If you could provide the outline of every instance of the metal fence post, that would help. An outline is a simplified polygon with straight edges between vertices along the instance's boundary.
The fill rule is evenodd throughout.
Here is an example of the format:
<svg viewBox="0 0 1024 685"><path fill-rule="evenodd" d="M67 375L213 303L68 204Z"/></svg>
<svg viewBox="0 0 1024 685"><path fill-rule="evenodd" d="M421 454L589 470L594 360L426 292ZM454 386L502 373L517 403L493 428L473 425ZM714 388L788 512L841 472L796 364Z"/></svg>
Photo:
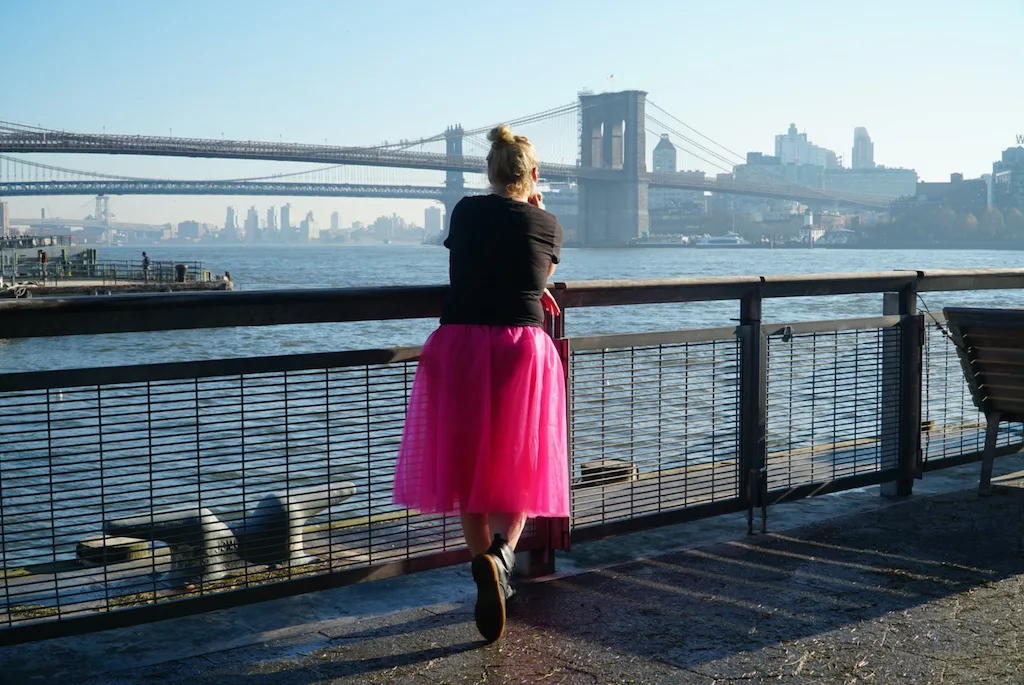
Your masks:
<svg viewBox="0 0 1024 685"><path fill-rule="evenodd" d="M917 287L915 283L898 292L884 294L883 315L900 315L899 331L886 331L883 335L883 363L882 398L883 416L881 448L882 452L882 469L897 468L898 474L896 479L881 484L881 495L891 497L900 497L912 494L914 478L921 475L923 468L921 432L922 426L922 396L923 354L925 330L923 316L916 312ZM896 335L899 339L898 352L891 341Z"/></svg>
<svg viewBox="0 0 1024 685"><path fill-rule="evenodd" d="M535 520L535 535L541 542L539 547L519 553L517 557L517 573L526 577L537 577L555 573L555 550L569 551L570 519L566 517L555 518L539 517ZM565 313L560 290L552 290L551 293L560 310L558 314L545 313L545 330L553 340L561 358L566 398L567 454L570 482L572 465L571 444L571 399L569 342L565 336Z"/></svg>
<svg viewBox="0 0 1024 685"><path fill-rule="evenodd" d="M747 504L748 514L748 536L753 534L754 506L761 506L761 533L767 532L767 482L766 459L767 387L767 341L762 329L762 299L759 287L743 297L741 301L740 400L740 474L741 493Z"/></svg>

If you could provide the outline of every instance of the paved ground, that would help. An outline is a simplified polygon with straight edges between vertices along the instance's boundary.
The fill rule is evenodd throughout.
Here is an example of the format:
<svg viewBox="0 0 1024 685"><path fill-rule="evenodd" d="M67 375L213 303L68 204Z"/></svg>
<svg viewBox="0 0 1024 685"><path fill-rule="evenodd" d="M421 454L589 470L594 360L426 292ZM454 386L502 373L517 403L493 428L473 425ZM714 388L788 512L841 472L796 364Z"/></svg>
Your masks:
<svg viewBox="0 0 1024 685"><path fill-rule="evenodd" d="M524 586L503 641L484 647L472 623L471 586L466 569L447 569L163 623L0 650L0 683L212 684L307 685L326 683L894 683L1023 683L1024 670L1024 457L1000 459L994 496L982 500L976 496L977 465L928 475L910 499L893 502L878 497L877 488L773 508L769 534L742 538L742 516L688 524L581 547L560 565L570 573Z"/></svg>

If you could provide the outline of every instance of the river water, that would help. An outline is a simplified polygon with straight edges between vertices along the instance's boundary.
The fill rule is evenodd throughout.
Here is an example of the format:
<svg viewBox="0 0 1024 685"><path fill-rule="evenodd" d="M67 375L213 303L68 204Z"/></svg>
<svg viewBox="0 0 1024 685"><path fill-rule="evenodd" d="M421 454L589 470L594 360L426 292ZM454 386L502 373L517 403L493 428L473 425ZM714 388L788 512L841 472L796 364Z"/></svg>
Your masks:
<svg viewBox="0 0 1024 685"><path fill-rule="evenodd" d="M421 320L287 326L3 341L0 330L0 373L214 358L329 351L421 344L437 322L433 320ZM962 268L1024 268L1024 251L725 249L636 248L630 249L565 249L555 280L619 279L852 272ZM183 246L146 248L153 260L195 260L218 274L229 270L238 290L301 288L331 288L441 284L447 281L447 249L424 245L382 245L378 246L271 247ZM567 332L571 335L638 332L728 325L739 315L737 302L720 302L582 309L566 312ZM769 300L765 303L764 319L773 322L798 321L880 315L881 295L872 295ZM926 294L923 305L938 312L943 305L991 303L1010 306L1024 305L1024 293L1000 292ZM139 259L140 248L102 248L101 259Z"/></svg>
<svg viewBox="0 0 1024 685"><path fill-rule="evenodd" d="M216 379L103 389L85 388L3 397L6 418L0 422L0 568L74 557L75 541L98 532L103 519L160 505L202 502L222 515L237 514L285 482L319 483L340 475L357 483L360 495L338 510L370 515L390 511L389 480L413 367L367 372L346 369L247 380ZM735 449L737 358L727 342L631 360L596 359L592 397L586 396L594 430L575 435L577 457L614 455L619 448L643 470L692 465L725 458ZM419 345L436 325L434 320L305 325L0 341L0 373ZM1024 268L1024 251L737 250L635 249L566 249L555 280L625 279L975 268ZM447 278L447 251L434 245L303 247L160 246L146 249L154 260L200 261L217 274L230 271L238 290L444 284ZM784 374L768 399L781 408L770 419L770 452L878 436L882 422L878 408L879 336L870 332L800 374ZM567 331L570 336L675 330L731 325L739 314L736 301L583 309L567 311ZM880 315L881 294L770 300L765 303L764 320L776 323ZM922 305L936 313L945 305L1024 306L1024 292L926 293ZM931 376L957 391L956 397L925 396L954 423L973 421L954 362L947 359ZM607 444L603 426L614 419L639 436L645 407L661 416L657 444L647 452L630 437L620 446ZM658 397L633 391L633 379L645 374L679 382L670 392L687 394L671 408ZM141 248L103 248L102 259L137 259ZM851 456L853 468L876 468L877 449ZM625 405L634 413L615 415Z"/></svg>

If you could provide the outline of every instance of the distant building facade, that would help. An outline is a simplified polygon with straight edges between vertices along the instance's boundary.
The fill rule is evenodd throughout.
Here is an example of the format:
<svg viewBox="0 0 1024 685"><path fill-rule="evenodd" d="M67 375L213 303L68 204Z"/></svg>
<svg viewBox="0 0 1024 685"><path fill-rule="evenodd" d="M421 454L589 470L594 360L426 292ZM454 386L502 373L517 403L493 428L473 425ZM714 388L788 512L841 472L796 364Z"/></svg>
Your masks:
<svg viewBox="0 0 1024 685"><path fill-rule="evenodd" d="M276 213L276 208L272 206L273 207L268 208L266 216L266 224L265 228L266 232L269 236L274 237L278 234L277 218Z"/></svg>
<svg viewBox="0 0 1024 685"><path fill-rule="evenodd" d="M319 240L320 236L319 228L314 218L312 211L309 211L304 220L300 223L299 230L299 241L310 242Z"/></svg>
<svg viewBox="0 0 1024 685"><path fill-rule="evenodd" d="M1015 147L1004 150L999 161L995 162L993 166L993 172L990 178L990 190L991 204L1002 211L1013 208L1024 212L1024 147Z"/></svg>
<svg viewBox="0 0 1024 685"><path fill-rule="evenodd" d="M662 134L660 139L653 152L653 173L676 173L678 167L677 162L677 148L670 142L668 134Z"/></svg>
<svg viewBox="0 0 1024 685"><path fill-rule="evenodd" d="M880 167L865 168L825 170L821 190L841 193L883 197L890 200L913 197L918 191L918 176L915 170Z"/></svg>
<svg viewBox="0 0 1024 685"><path fill-rule="evenodd" d="M806 133L798 133L796 125L791 123L786 134L776 135L775 148L775 157L778 157L782 165L809 165L822 167L826 169L840 168L837 155L832 151L813 144L808 140Z"/></svg>
<svg viewBox="0 0 1024 685"><path fill-rule="evenodd" d="M962 215L972 214L976 217L985 212L988 206L988 183L983 179L964 180L962 173L953 173L949 182L918 182L914 196L892 202L891 214L895 218L909 211L920 210L930 205L950 208Z"/></svg>
<svg viewBox="0 0 1024 685"><path fill-rule="evenodd" d="M204 226L197 221L190 220L181 222L177 224L177 235L179 239L194 240L199 240L204 233Z"/></svg>
<svg viewBox="0 0 1024 685"><path fill-rule="evenodd" d="M10 214L9 204L6 202L0 201L0 237L11 237Z"/></svg>
<svg viewBox="0 0 1024 685"><path fill-rule="evenodd" d="M443 210L439 207L426 207L424 215L424 226L427 233L430 234L441 233L443 230Z"/></svg>
<svg viewBox="0 0 1024 685"><path fill-rule="evenodd" d="M259 213L255 206L251 206L248 210L243 229L245 238L250 241L255 241L260 239L261 235L259 220Z"/></svg>
<svg viewBox="0 0 1024 685"><path fill-rule="evenodd" d="M854 142L852 152L852 169L856 170L867 169L871 169L875 168L873 143L865 127L856 127L854 133Z"/></svg>
<svg viewBox="0 0 1024 685"><path fill-rule="evenodd" d="M290 215L291 207L290 203L283 206L280 211L280 232L288 232L292 227L290 221Z"/></svg>

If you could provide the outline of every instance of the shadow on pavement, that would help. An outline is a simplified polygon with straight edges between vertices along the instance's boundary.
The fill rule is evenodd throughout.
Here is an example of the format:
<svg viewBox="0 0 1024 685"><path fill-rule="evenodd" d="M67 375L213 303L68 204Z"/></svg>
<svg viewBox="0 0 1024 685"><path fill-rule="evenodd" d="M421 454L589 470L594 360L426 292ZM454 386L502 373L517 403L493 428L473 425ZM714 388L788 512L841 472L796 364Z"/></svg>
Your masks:
<svg viewBox="0 0 1024 685"><path fill-rule="evenodd" d="M990 498L981 499L972 491L912 500L884 509L783 534L770 534L647 560L533 586L524 593L524 603L510 630L539 629L685 668L822 633L960 593L1024 572L1023 541L1024 489L999 486Z"/></svg>

